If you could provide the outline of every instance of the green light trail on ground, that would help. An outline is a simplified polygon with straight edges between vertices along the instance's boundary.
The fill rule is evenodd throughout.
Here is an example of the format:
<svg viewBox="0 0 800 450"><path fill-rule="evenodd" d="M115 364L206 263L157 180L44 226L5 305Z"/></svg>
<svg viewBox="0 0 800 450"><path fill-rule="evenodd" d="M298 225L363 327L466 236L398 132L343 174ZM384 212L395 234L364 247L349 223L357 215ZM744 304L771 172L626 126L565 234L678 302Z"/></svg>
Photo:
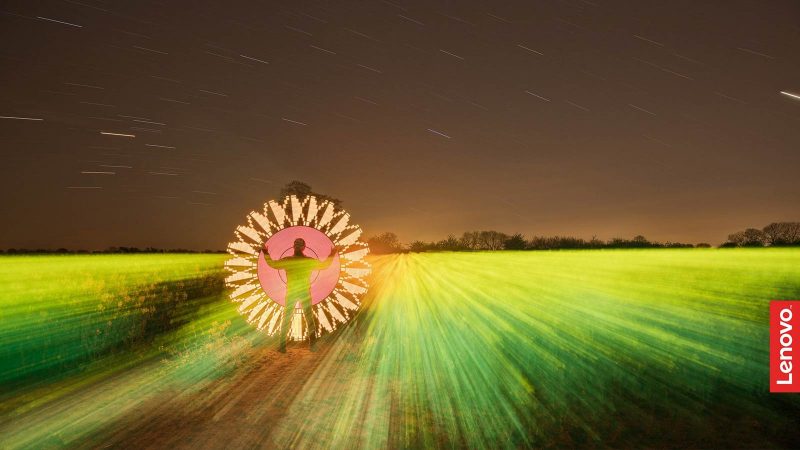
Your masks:
<svg viewBox="0 0 800 450"><path fill-rule="evenodd" d="M373 286L357 319L325 340L318 354L296 345L286 356L274 352L274 341L251 331L222 292L207 295L225 255L186 255L169 262L169 255L57 257L28 261L15 257L2 257L0 339L14 344L3 352L1 378L15 382L0 398L0 446L12 448L71 445L125 445L231 447L497 447L792 446L798 439L793 431L800 416L798 396L768 394L768 302L772 299L800 299L800 249L656 250L448 253L396 255L373 258ZM82 338L91 327L105 323L111 337L98 352ZM111 326L99 305L119 303L127 295L136 307L118 306ZM50 263L47 289L25 277ZM74 258L86 268L69 273L57 258ZM61 376L52 369L73 367L62 359L84 361ZM163 318L141 335L141 321ZM163 285L177 292L164 297ZM133 286L140 296L126 294Z"/></svg>

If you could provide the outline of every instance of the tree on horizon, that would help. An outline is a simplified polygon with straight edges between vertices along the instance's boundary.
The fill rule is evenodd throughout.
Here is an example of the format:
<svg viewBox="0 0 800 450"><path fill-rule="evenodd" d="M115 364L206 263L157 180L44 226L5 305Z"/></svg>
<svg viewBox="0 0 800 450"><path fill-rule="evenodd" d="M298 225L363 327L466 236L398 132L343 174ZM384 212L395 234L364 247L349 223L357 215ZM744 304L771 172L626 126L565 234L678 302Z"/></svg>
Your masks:
<svg viewBox="0 0 800 450"><path fill-rule="evenodd" d="M342 202L340 199L313 191L312 186L300 180L292 180L282 187L280 194L280 198L283 198L287 196L294 195L298 197L298 199L302 200L308 196L311 195L321 200L326 200L332 202L337 208L341 208Z"/></svg>
<svg viewBox="0 0 800 450"><path fill-rule="evenodd" d="M367 241L371 252L377 254L382 254L397 253L402 251L402 245L400 244L398 236L392 232L386 232L379 235L371 237Z"/></svg>

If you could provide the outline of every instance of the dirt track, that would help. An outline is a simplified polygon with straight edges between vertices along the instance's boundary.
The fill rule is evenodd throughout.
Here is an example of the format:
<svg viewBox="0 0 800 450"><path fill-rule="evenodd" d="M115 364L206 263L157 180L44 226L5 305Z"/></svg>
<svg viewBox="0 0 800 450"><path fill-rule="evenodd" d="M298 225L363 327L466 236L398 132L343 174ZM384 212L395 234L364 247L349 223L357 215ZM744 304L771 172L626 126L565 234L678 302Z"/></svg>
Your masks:
<svg viewBox="0 0 800 450"><path fill-rule="evenodd" d="M291 424L285 421L292 405L328 352L329 348L313 353L297 344L284 355L273 349L264 349L257 352L255 365L251 370L218 380L196 393L181 396L181 392L167 393L141 405L134 414L129 414L124 421L106 428L109 432L101 432L81 447L161 448L241 448L285 446L287 441L276 442L275 437L291 434ZM321 403L310 409L308 413L323 414L332 406Z"/></svg>

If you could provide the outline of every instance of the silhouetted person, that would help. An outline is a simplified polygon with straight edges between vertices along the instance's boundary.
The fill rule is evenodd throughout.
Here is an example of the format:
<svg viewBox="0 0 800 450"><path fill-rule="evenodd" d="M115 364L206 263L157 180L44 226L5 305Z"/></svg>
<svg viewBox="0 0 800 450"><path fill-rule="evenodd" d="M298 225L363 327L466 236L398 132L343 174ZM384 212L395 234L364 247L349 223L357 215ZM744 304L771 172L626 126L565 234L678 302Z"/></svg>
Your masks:
<svg viewBox="0 0 800 450"><path fill-rule="evenodd" d="M271 259L266 244L263 253L267 264L272 268L286 271L286 291L284 315L280 330L280 352L286 352L286 336L294 313L296 302L300 301L308 326L310 347L314 352L315 346L317 325L316 318L313 313L311 293L310 289L312 272L326 269L333 261L334 255L339 251L335 246L326 260L319 260L315 258L305 256L302 251L307 247L302 237L294 240L294 255L275 260Z"/></svg>

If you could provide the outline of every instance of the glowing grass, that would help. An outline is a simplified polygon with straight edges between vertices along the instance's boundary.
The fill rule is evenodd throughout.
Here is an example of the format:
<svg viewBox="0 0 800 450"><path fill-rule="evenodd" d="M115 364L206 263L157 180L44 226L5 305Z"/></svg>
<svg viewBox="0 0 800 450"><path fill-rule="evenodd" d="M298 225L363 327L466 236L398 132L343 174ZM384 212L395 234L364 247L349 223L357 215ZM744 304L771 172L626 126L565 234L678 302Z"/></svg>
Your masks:
<svg viewBox="0 0 800 450"><path fill-rule="evenodd" d="M236 367L256 337L226 301L221 301L223 255L169 255L0 256L0 328L0 378L3 388L0 392L0 447L22 448L66 445L76 442L130 413L138 404L177 384L186 392L187 386L198 388Z"/></svg>
<svg viewBox="0 0 800 450"><path fill-rule="evenodd" d="M160 332L181 321L179 314L192 314L192 309L179 307L196 298L218 293L221 286L218 275L222 255L199 255L172 254L168 255L81 255L59 256L0 256L0 332L0 383L7 386L17 380L30 385L32 377L52 378L116 350L129 350L132 345L150 340Z"/></svg>
<svg viewBox="0 0 800 450"><path fill-rule="evenodd" d="M361 342L354 364L332 363L319 369L295 405L336 404L337 410L315 415L316 421L299 420L314 409L309 405L285 420L298 425L280 429L281 443L412 447L451 446L487 447L605 445L617 446L668 445L716 446L720 444L768 446L790 442L794 425L800 417L798 398L768 395L768 300L775 298L800 298L800 250L642 250L409 255L383 258L376 263L375 298L360 327L343 336L331 352L346 351L348 341ZM340 377L344 372L348 378L344 392L325 392L324 377Z"/></svg>
<svg viewBox="0 0 800 450"><path fill-rule="evenodd" d="M265 349L248 360L240 350L255 338L222 293L196 305L195 312L177 327L157 335L148 352L167 362L116 355L116 372L74 376L70 382L84 384L73 392L16 412L0 421L0 446L23 447L76 444L177 446L200 441L206 446L388 447L573 447L577 446L660 447L796 446L800 404L797 396L768 394L768 301L776 298L800 299L800 249L644 250L413 254L375 258L371 293L360 316L325 343L321 354L293 353L283 357ZM14 336L55 334L68 343L73 316L92 314L90 295L77 302L78 310L59 309L46 334L37 321L27 319L22 299L35 297L36 284L18 284L16 297L3 292L2 305L13 312ZM224 256L192 256L174 265L162 279L174 281L198 272L213 272ZM109 282L99 288L101 277L120 278L119 264L104 274L90 271L96 296L130 281ZM149 279L158 262L151 268L141 267L134 278ZM65 381L39 387L39 393L60 389ZM219 368L235 362L229 376L219 379ZM36 315L50 308L44 303L34 301ZM70 303L78 288L54 304ZM75 286L86 284L73 276Z"/></svg>

